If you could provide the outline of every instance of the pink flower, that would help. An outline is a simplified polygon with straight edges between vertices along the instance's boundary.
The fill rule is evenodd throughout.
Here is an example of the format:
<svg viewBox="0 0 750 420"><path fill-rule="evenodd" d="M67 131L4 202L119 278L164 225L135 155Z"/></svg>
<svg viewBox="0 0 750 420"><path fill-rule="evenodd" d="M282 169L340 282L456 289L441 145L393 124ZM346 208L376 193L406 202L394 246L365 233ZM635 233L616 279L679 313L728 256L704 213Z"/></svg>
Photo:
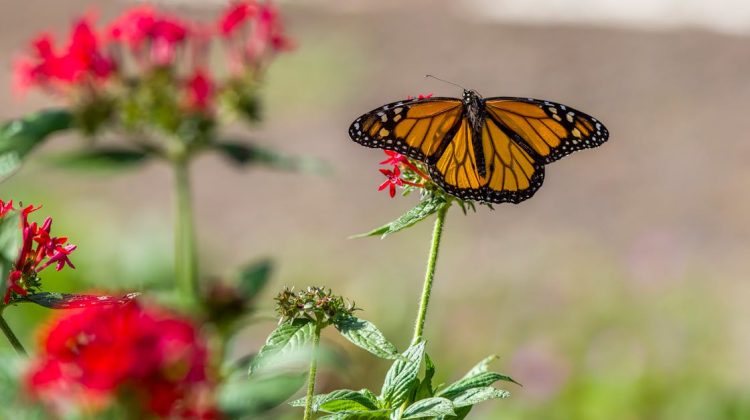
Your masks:
<svg viewBox="0 0 750 420"><path fill-rule="evenodd" d="M256 69L261 67L278 52L287 51L293 48L293 43L284 33L283 26L277 9L269 3L258 4L253 1L241 1L230 6L217 22L218 30L227 41L230 58L230 63L237 72L248 68Z"/></svg>
<svg viewBox="0 0 750 420"><path fill-rule="evenodd" d="M175 17L159 12L149 6L142 6L128 11L115 20L109 27L109 36L112 40L123 43L134 53L139 61L158 66L165 66L173 64L177 48L184 43L189 34L187 24Z"/></svg>
<svg viewBox="0 0 750 420"><path fill-rule="evenodd" d="M13 201L9 200L7 203L0 199L0 218L4 217L5 215L14 210L13 205Z"/></svg>
<svg viewBox="0 0 750 420"><path fill-rule="evenodd" d="M27 384L32 396L59 412L70 406L88 407L91 412L101 410L123 398L123 402L133 404L145 417L192 418L218 418L218 413L210 402L214 381L210 378L209 362L206 342L191 322L157 308L143 306L135 301L126 304L98 306L66 312L54 320L44 335L40 355L27 375Z"/></svg>

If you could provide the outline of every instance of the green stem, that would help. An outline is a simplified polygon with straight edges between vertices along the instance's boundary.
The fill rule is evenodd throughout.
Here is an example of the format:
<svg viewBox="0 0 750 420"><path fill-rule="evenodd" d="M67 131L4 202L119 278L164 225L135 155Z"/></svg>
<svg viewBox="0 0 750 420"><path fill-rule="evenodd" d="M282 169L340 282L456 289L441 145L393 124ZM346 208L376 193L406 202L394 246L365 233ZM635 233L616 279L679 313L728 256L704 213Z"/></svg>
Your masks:
<svg viewBox="0 0 750 420"><path fill-rule="evenodd" d="M417 344L422 339L426 315L433 283L437 258L446 214L451 204L447 203L438 210L433 232L432 240L423 287L417 319L415 325L414 333L411 345Z"/></svg>
<svg viewBox="0 0 750 420"><path fill-rule="evenodd" d="M22 356L27 356L27 353L23 346L10 327L2 316L0 310L0 327L10 343L17 353Z"/></svg>
<svg viewBox="0 0 750 420"><path fill-rule="evenodd" d="M313 339L308 379L306 397L306 401L303 420L308 420L312 419L312 407L315 384L317 369L317 362L321 331L320 324L316 323Z"/></svg>
<svg viewBox="0 0 750 420"><path fill-rule="evenodd" d="M198 291L196 249L195 242L195 230L193 218L193 210L191 197L189 173L189 165L187 160L180 160L173 163L175 174L176 211L175 240L175 274L179 289L183 295L195 302Z"/></svg>

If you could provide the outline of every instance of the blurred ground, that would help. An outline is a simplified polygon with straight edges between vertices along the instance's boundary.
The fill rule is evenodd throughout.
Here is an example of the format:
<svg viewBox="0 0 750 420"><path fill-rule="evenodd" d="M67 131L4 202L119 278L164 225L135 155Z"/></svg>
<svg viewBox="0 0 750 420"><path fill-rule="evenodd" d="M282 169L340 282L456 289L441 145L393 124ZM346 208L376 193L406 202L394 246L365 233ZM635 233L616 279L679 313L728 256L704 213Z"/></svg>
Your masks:
<svg viewBox="0 0 750 420"><path fill-rule="evenodd" d="M341 8L334 2L284 3L289 30L299 42L298 51L277 61L268 79L266 120L260 129L232 128L232 132L291 153L311 155L330 162L336 172L328 177L229 168L219 159L207 156L195 166L195 194L204 272L225 274L254 256L274 255L279 270L268 296L283 285L323 284L353 299L401 348L407 346L430 235L430 223L385 239L345 239L394 218L414 204L414 198L393 199L376 192L380 151L362 148L347 139L347 126L355 117L386 102L421 93L458 96L458 89L423 77L428 72L475 89L486 96L529 96L559 101L590 113L608 125L611 140L599 149L583 151L548 167L545 184L532 200L464 216L454 208L448 218L427 330L431 356L443 366L438 378L453 379L490 352L502 355L495 368L517 378L525 388L511 387L512 399L484 405L475 418L616 419L663 419L750 418L748 387L750 340L747 273L750 268L750 199L742 193L750 180L748 135L743 130L750 88L748 37L685 29L653 31L495 22L482 18L482 2L418 2L355 2ZM62 288L76 289L82 282L106 289L147 283L170 271L170 173L156 164L140 172L94 179L47 168L37 160L2 187L2 195L43 204L78 245L78 284L59 277ZM40 94L14 100L10 87L10 59L38 29L60 30L91 3L83 1L50 2L35 0L0 4L0 117L8 118L48 105ZM345 373L327 375L325 386L379 387L386 365L342 344L353 364ZM210 19L216 14L213 4L197 6L179 2L174 8ZM241 346L256 349L271 324L250 330ZM129 4L99 1L95 6L104 21ZM69 147L75 139L59 139L46 150Z"/></svg>

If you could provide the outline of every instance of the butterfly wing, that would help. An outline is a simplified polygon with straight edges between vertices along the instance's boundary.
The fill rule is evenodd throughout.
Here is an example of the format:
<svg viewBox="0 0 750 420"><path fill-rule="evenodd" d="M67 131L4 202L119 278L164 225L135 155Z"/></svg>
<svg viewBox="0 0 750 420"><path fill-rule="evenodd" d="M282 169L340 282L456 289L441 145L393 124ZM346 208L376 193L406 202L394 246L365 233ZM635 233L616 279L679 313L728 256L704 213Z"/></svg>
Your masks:
<svg viewBox="0 0 750 420"><path fill-rule="evenodd" d="M510 130L511 137L519 143L524 143L536 153L544 164L552 162L580 149L596 147L607 141L608 137L608 130L598 121L593 117L562 104L543 100L509 97L488 98L484 101L486 113L497 124Z"/></svg>
<svg viewBox="0 0 750 420"><path fill-rule="evenodd" d="M441 150L450 135L458 129L463 113L463 104L459 99L451 98L431 98L402 101L391 103L367 113L356 119L349 128L349 135L356 142L367 147L380 148L397 152L417 160L432 164L439 158Z"/></svg>
<svg viewBox="0 0 750 420"><path fill-rule="evenodd" d="M535 156L509 137L491 118L487 117L481 133L481 151L484 156L485 172L482 176L477 169L477 159L473 145L473 132L467 119L462 120L458 129L448 143L437 162L429 167L431 179L449 193L462 199L476 200L495 203L510 202L517 203L530 198L543 183L544 175L544 167Z"/></svg>

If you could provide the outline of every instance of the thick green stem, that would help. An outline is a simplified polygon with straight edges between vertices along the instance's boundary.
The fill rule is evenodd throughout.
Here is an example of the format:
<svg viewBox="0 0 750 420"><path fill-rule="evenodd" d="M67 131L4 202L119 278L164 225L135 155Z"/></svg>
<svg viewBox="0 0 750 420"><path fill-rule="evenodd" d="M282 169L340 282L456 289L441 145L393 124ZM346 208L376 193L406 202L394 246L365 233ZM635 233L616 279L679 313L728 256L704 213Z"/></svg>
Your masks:
<svg viewBox="0 0 750 420"><path fill-rule="evenodd" d="M429 303L430 296L433 283L437 258L446 214L450 206L449 202L438 210L433 232L432 240L423 287L417 319L415 325L414 333L411 345L417 344L422 339L426 315Z"/></svg>
<svg viewBox="0 0 750 420"><path fill-rule="evenodd" d="M198 290L197 273L197 264L195 240L195 230L193 218L193 210L191 197L189 173L189 164L185 159L173 163L175 174L176 213L175 224L175 274L179 289L183 296L188 298L192 301L196 300Z"/></svg>
<svg viewBox="0 0 750 420"><path fill-rule="evenodd" d="M10 327L2 316L0 310L0 327L10 343L17 353L22 356L27 356L27 353L23 346L14 333Z"/></svg>
<svg viewBox="0 0 750 420"><path fill-rule="evenodd" d="M307 388L306 397L306 401L303 420L308 420L312 419L312 407L315 384L317 369L317 362L321 331L320 325L316 323L313 339L311 354L311 359L309 369Z"/></svg>

